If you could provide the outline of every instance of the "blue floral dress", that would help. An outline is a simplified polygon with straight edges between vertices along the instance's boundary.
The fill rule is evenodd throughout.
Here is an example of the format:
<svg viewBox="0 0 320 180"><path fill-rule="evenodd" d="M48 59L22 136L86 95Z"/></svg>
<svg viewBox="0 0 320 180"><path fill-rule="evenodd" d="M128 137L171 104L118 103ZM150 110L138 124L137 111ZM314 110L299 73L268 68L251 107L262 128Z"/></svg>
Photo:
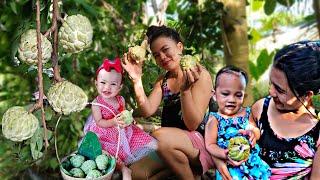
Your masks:
<svg viewBox="0 0 320 180"><path fill-rule="evenodd" d="M262 160L259 156L260 149L257 143L254 148L251 149L249 157L247 161L243 163L239 166L235 167L231 165L228 165L228 169L230 174L234 180L260 179L265 180L269 179L271 172L270 168L267 163ZM238 130L243 129L247 129L249 122L249 117L251 109L248 106L246 109L246 114L244 117L240 117L228 118L226 119L220 115L216 112L211 112L210 115L215 117L219 123L218 124L218 132L217 143L220 148L227 149L229 141L232 137L239 136ZM216 179L218 180L223 179L220 173L216 170Z"/></svg>

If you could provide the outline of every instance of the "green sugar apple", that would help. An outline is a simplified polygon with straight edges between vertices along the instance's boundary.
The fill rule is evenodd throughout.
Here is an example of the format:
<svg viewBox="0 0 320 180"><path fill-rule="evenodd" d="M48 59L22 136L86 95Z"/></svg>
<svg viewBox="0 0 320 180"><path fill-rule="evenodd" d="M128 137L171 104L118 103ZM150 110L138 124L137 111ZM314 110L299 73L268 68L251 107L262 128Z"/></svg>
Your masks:
<svg viewBox="0 0 320 180"><path fill-rule="evenodd" d="M239 161L244 160L248 158L250 154L250 146L249 142L245 137L241 136L237 136L237 137L232 138L229 140L228 149L228 155L231 159L235 161Z"/></svg>
<svg viewBox="0 0 320 180"><path fill-rule="evenodd" d="M106 169L102 170L102 173L105 174L112 173L114 170L116 165L116 161L115 157L110 156L109 159L108 165Z"/></svg>
<svg viewBox="0 0 320 180"><path fill-rule="evenodd" d="M63 48L66 52L75 53L81 52L82 51L90 46L92 42L93 33L93 29L90 22L88 18L82 15L78 14L76 15L68 16L66 19L63 23L59 31L59 39L61 44Z"/></svg>
<svg viewBox="0 0 320 180"><path fill-rule="evenodd" d="M72 156L70 159L70 161L73 167L80 167L85 160L85 157L81 155L74 155L76 156Z"/></svg>
<svg viewBox="0 0 320 180"><path fill-rule="evenodd" d="M87 175L86 178L88 179L93 178L97 178L101 176L102 176L102 174L99 170L93 169L94 170L90 170Z"/></svg>
<svg viewBox="0 0 320 180"><path fill-rule="evenodd" d="M99 170L102 170L107 168L109 158L108 157L106 154L102 154L98 156L97 156L95 160L97 167Z"/></svg>
<svg viewBox="0 0 320 180"><path fill-rule="evenodd" d="M19 142L28 139L33 136L33 135L39 126L39 122L37 118L31 113L27 112L23 107L17 106L16 106L9 108L4 114L2 120L2 132L5 137L13 141Z"/></svg>
<svg viewBox="0 0 320 180"><path fill-rule="evenodd" d="M94 160L88 160L86 161L82 164L80 168L86 173L84 174L88 174L90 170L96 169L97 168L96 164Z"/></svg>
<svg viewBox="0 0 320 180"><path fill-rule="evenodd" d="M84 173L80 168L74 167L76 168L72 168L70 171L70 173L73 177L82 178L86 175Z"/></svg>
<svg viewBox="0 0 320 180"><path fill-rule="evenodd" d="M88 98L87 96L81 88L68 81L62 81L55 84L51 87L49 89L47 94L47 98L50 104L56 112L66 115L70 114L72 112L78 112L85 108L86 104L87 104Z"/></svg>
<svg viewBox="0 0 320 180"><path fill-rule="evenodd" d="M129 55L137 62L135 63L143 62L145 59L147 49L148 43L147 45L147 40L144 40L139 47L139 45L134 46L130 48L129 49Z"/></svg>
<svg viewBox="0 0 320 180"><path fill-rule="evenodd" d="M123 119L124 122L128 125L132 123L134 119L133 120L132 112L127 110L125 110L121 112L120 118Z"/></svg>
<svg viewBox="0 0 320 180"><path fill-rule="evenodd" d="M18 49L18 56L20 60L28 64L37 64L38 60L37 57L38 53L37 46L37 34L35 29L29 29L29 30L22 34L20 41L20 43ZM50 59L52 51L52 46L50 42L46 37L41 34L41 42L42 58L42 62L45 63Z"/></svg>
<svg viewBox="0 0 320 180"><path fill-rule="evenodd" d="M196 56L189 55L185 55L183 56L182 56L180 61L180 65L183 70L189 69L195 67L197 64L198 62L199 64L200 60L199 56L195 55Z"/></svg>

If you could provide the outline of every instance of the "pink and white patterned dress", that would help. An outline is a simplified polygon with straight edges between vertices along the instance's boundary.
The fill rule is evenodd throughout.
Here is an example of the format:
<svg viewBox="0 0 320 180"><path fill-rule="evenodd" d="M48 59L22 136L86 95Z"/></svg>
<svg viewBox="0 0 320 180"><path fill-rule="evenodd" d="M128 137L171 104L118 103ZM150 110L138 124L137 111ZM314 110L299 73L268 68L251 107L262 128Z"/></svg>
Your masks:
<svg viewBox="0 0 320 180"><path fill-rule="evenodd" d="M118 161L122 162L127 165L139 160L151 152L156 150L157 146L157 141L151 136L135 125L132 124L128 126L120 129L120 146L118 156ZM106 151L113 156L115 156L117 148L118 138L119 132L116 126L106 128L102 128L97 125L91 116L88 120L84 128L85 133L89 131L96 133L102 146L102 149ZM118 109L111 105L107 102L100 96L96 97L96 102L104 105L113 110L116 115L125 109L124 103L124 99L121 95L116 97L119 105ZM104 120L111 120L114 116L112 112L106 108L102 107L99 107L101 111L102 116Z"/></svg>

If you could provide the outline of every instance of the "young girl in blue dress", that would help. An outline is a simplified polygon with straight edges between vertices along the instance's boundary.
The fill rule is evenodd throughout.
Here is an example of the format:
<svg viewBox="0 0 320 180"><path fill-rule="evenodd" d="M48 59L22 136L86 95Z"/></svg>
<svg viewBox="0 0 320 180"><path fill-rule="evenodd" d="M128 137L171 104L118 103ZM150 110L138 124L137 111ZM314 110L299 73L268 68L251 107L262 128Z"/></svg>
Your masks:
<svg viewBox="0 0 320 180"><path fill-rule="evenodd" d="M242 107L245 93L245 90L248 80L246 73L237 67L230 66L226 66L219 71L216 76L215 87L213 93L213 97L218 105L218 112L212 112L210 113L208 122L206 126L205 135L205 142L208 152L216 159L222 160L228 163L227 168L233 180L242 179L261 179L265 180L270 178L271 172L269 167L258 155L260 150L256 142L260 135L259 129L255 125L255 123L248 122L251 109ZM248 158L239 162L232 160L228 155L228 148L229 140L237 136L244 136L250 141L251 147L250 154ZM220 173L216 170L216 179L223 179Z"/></svg>

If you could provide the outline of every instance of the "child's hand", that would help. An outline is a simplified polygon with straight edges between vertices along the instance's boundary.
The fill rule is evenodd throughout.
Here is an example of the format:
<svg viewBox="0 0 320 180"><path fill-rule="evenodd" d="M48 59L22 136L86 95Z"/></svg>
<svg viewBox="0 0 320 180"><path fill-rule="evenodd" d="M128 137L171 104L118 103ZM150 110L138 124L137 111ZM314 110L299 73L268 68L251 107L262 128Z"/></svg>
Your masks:
<svg viewBox="0 0 320 180"><path fill-rule="evenodd" d="M246 161L247 161L248 158L240 161L236 161L232 160L228 155L228 158L227 163L233 166L239 166Z"/></svg>
<svg viewBox="0 0 320 180"><path fill-rule="evenodd" d="M249 136L249 141L251 145L251 147L254 147L256 143L256 138L253 131L252 130L248 130L240 129L238 132L243 135L248 136Z"/></svg>
<svg viewBox="0 0 320 180"><path fill-rule="evenodd" d="M117 114L114 118L116 121L117 125L121 128L126 128L124 127L128 126L128 123L127 125L121 117L121 113Z"/></svg>

